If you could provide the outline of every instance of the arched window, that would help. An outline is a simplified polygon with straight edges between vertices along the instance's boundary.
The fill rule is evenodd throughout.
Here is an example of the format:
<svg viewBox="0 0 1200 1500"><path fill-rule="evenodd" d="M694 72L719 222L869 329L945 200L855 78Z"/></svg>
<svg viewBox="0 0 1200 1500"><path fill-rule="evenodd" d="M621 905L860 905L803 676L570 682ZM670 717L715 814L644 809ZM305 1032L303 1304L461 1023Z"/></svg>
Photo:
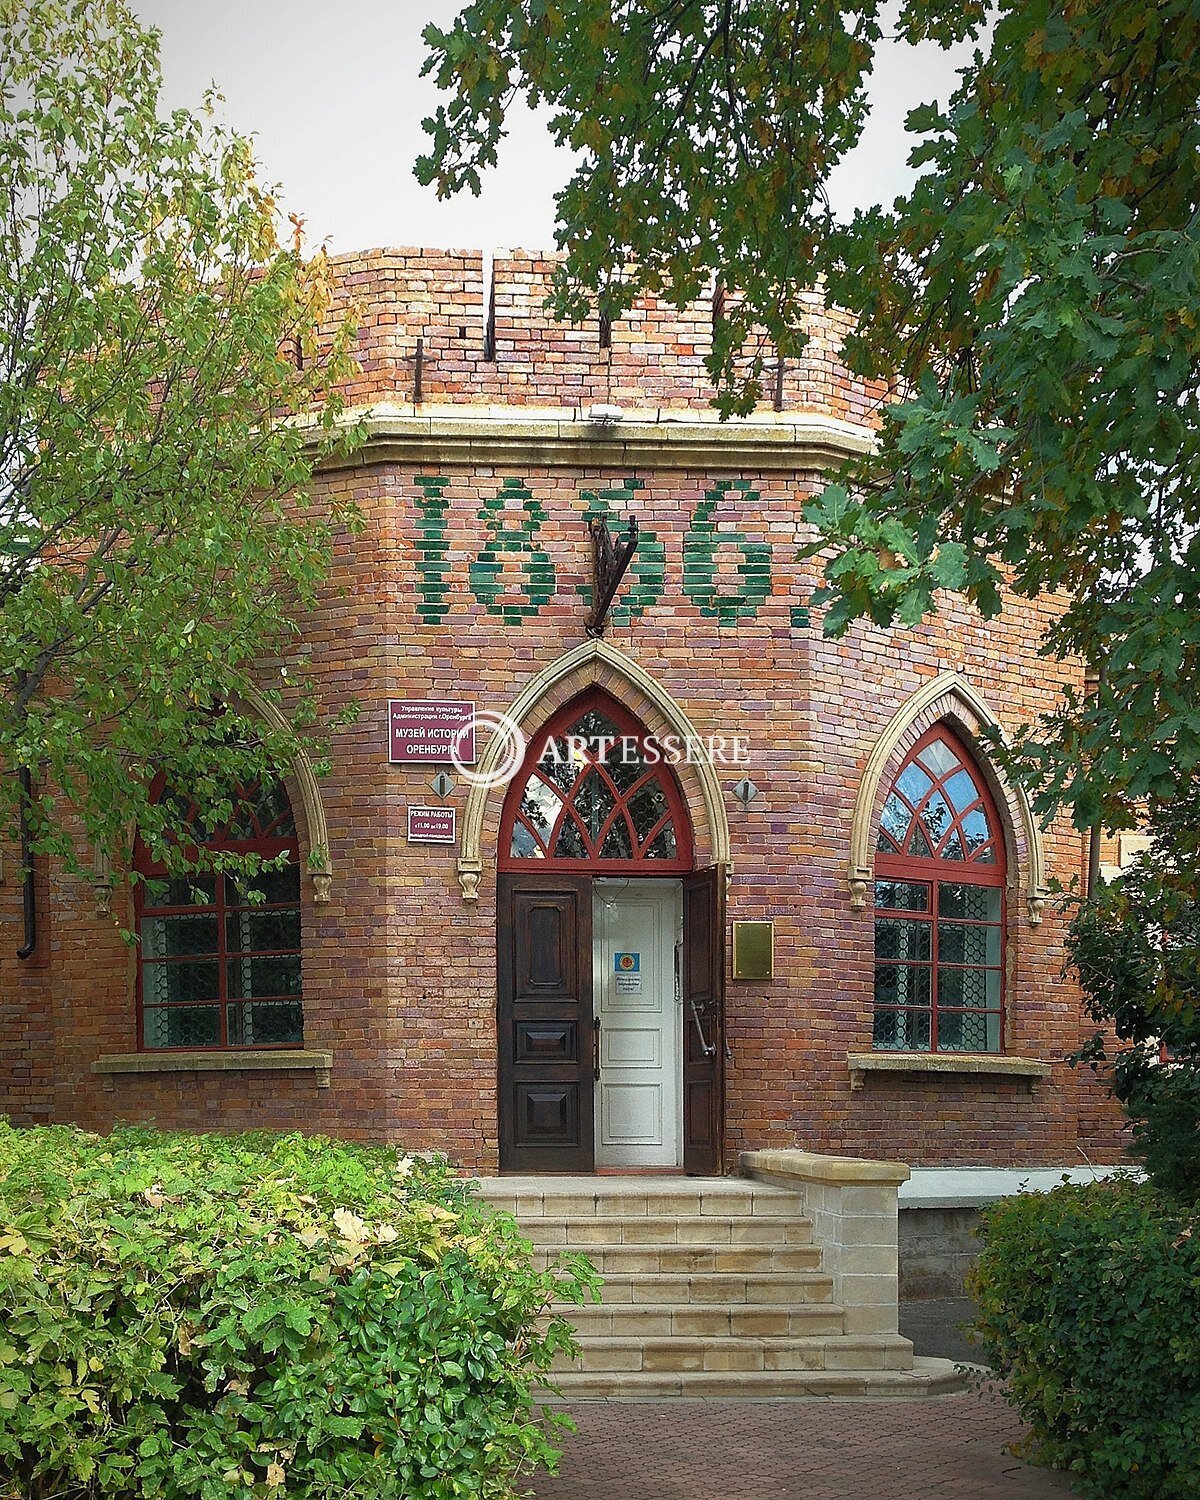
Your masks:
<svg viewBox="0 0 1200 1500"><path fill-rule="evenodd" d="M501 827L500 868L519 871L530 860L546 861L564 869L628 868L631 862L643 865L646 873L678 872L692 869L691 829L681 791L669 761L685 754L688 747L654 738L611 698L597 691L561 710L533 740L523 766L508 793Z"/></svg>
<svg viewBox="0 0 1200 1500"><path fill-rule="evenodd" d="M195 804L167 789L160 795L178 810L173 822L181 837L214 852L254 853L266 859L287 856L282 866L249 877L218 872L171 878L139 839L135 852L135 867L146 880L137 885L139 1047L143 1049L298 1046L303 1040L301 989L300 870L296 826L287 795L280 782L265 782L238 791L231 817L216 831L205 830Z"/></svg>
<svg viewBox="0 0 1200 1500"><path fill-rule="evenodd" d="M943 724L928 732L909 753L893 784L881 816L875 866L875 993L874 1046L880 1050L998 1052L1002 1047L1005 849L998 812L967 750Z"/></svg>

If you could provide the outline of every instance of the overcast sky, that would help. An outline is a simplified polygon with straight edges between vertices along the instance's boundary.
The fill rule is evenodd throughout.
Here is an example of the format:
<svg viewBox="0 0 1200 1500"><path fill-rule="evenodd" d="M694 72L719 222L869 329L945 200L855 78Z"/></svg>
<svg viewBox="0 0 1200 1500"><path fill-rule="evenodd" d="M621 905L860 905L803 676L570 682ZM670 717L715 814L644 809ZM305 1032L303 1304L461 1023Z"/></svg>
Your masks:
<svg viewBox="0 0 1200 1500"><path fill-rule="evenodd" d="M553 196L569 174L569 158L557 151L540 119L524 111L511 119L511 134L479 199L466 195L440 204L431 189L419 187L411 170L427 139L419 122L436 108L437 90L418 76L425 51L420 32L430 20L446 26L461 6L456 0L225 0L132 0L142 20L161 29L167 104L195 107L211 82L225 95L225 118L240 131L254 134L266 179L282 183L284 209L305 215L309 236L338 250L391 246L548 249L553 247ZM947 99L965 54L895 45L882 52L873 84L873 115L867 136L831 186L838 212L891 199L908 181L903 120L908 109L925 99Z"/></svg>

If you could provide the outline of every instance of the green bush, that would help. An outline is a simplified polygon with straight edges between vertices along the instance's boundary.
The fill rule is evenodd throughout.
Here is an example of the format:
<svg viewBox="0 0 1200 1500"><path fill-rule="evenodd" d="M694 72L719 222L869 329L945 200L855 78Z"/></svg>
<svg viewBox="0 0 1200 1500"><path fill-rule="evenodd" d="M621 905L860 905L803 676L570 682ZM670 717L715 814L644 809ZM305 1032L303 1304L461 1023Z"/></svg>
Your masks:
<svg viewBox="0 0 1200 1500"><path fill-rule="evenodd" d="M124 1129L104 1138L68 1128L17 1130L0 1121L0 1496L5 1500L246 1500L252 1496L352 1500L508 1496L519 1477L557 1457L550 1440L562 1422L533 1398L556 1350L573 1347L570 1325L544 1314L550 1295L581 1300L594 1277L583 1260L538 1273L512 1219L490 1213L446 1167L400 1158L395 1151L300 1136L185 1136Z"/></svg>
<svg viewBox="0 0 1200 1500"><path fill-rule="evenodd" d="M1200 903L1200 778L1194 778L1184 795L1168 806L1158 806L1144 826L1151 838L1151 847L1114 881L1102 882L1087 899L1076 901L1067 936L1067 951L1083 988L1085 1013L1099 1027L1072 1059L1106 1071L1111 1088L1131 1123L1132 1151L1161 1190L1184 1203L1200 1204Z"/></svg>
<svg viewBox="0 0 1200 1500"><path fill-rule="evenodd" d="M1069 1470L1080 1494L1114 1500L1193 1500L1200 1494L1200 1216L1145 1183L1124 1179L1008 1198L985 1212L982 1230L986 1245L968 1280L979 1309L974 1333L992 1366L1008 1380L1009 1399L1032 1430L1026 1448L1034 1460Z"/></svg>

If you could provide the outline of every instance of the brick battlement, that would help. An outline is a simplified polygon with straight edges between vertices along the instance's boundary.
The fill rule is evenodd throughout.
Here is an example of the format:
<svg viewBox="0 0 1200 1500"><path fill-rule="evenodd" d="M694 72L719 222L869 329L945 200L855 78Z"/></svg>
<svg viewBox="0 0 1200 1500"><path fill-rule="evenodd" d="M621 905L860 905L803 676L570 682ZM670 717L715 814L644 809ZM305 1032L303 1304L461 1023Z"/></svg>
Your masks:
<svg viewBox="0 0 1200 1500"><path fill-rule="evenodd" d="M711 296L678 311L660 298L646 296L611 326L610 347L602 347L599 319L571 325L555 321L543 306L559 256L506 251L495 254L486 283L482 252L407 248L370 250L332 257L339 308L353 302L359 315L358 374L344 389L353 406L385 401L400 405L475 404L569 408L609 402L635 411L656 408L710 411L714 393L704 362L711 349L713 316ZM810 296L809 342L801 358L784 366L781 408L786 413L818 413L864 427L875 426L878 407L887 397L887 385L850 375L838 353L851 321L849 315L827 310L816 292ZM764 411L775 405L774 373L767 370ZM420 391L417 387L417 340L421 340Z"/></svg>

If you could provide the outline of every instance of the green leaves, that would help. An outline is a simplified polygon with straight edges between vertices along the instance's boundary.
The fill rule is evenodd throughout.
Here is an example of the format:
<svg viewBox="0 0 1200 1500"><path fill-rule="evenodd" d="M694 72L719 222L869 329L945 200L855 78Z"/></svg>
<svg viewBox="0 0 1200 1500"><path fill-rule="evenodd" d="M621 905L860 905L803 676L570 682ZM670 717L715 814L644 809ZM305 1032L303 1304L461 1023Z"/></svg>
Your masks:
<svg viewBox="0 0 1200 1500"><path fill-rule="evenodd" d="M0 228L11 251L0 259L0 659L0 766L30 765L39 786L61 791L59 805L38 798L33 844L79 870L93 860L65 830L74 812L90 845L119 865L134 821L150 821L149 791L160 769L179 785L289 767L302 741L294 731L260 724L243 706L253 685L283 700L259 674L264 655L291 647L296 610L313 599L334 535L357 526L352 508L336 501L311 509L307 494L313 454L341 442L338 400L324 394L349 372L350 326L329 324L329 266L280 244L272 193L256 179L250 144L205 117L160 111L157 41L118 0L86 0L68 8L0 0ZM14 777L0 777L0 835L12 831ZM288 708L302 720L305 712L293 689Z"/></svg>
<svg viewBox="0 0 1200 1500"><path fill-rule="evenodd" d="M556 309L578 319L600 304L618 318L643 291L653 291L681 306L708 290L718 274L733 293L715 324L710 365L725 413L752 405L775 349L791 359L801 350L800 312L831 224L822 189L825 176L855 142L865 114L864 80L880 30L878 5L816 13L803 6L695 0L663 8L629 0L577 0L569 5L474 0L448 30L428 27L425 71L450 98L426 124L430 151L416 163L417 177L446 197L465 188L479 192L479 172L495 161L514 94L549 105L554 138L574 152L579 166L558 199L559 242L571 255L554 291Z"/></svg>
<svg viewBox="0 0 1200 1500"><path fill-rule="evenodd" d="M1153 49L1144 49L1141 12L1121 5L1076 7L1067 15L1014 6L1001 13L990 54L968 73L946 116L922 111L909 123L930 134L920 154L933 167L892 215L860 219L842 239L843 269L830 275L831 293L861 316L851 353L858 370L898 381L912 394L886 412L877 453L849 474L865 498L855 533L837 537L857 563L828 576L846 606L828 619L837 630L866 607L879 623L911 623L915 591L863 591L871 524L888 517L915 533L930 523L940 544L931 576L989 612L999 604L1001 583L1020 600L1057 596L1042 649L1051 659L1081 660L1105 671L1106 687L1091 703L1076 699L1022 735L1011 766L1034 786L1043 813L1065 799L1081 825L1098 815L1120 827L1141 799L1170 799L1179 789L1181 764L1194 765L1190 706L1199 704L1200 610L1194 541L1200 508L1194 473L1200 344L1187 302L1197 291L1196 18L1186 6L1173 6ZM1159 730L1167 723L1184 760L1174 765L1159 750ZM1097 91L1099 76L1119 78L1115 92Z"/></svg>
<svg viewBox="0 0 1200 1500"><path fill-rule="evenodd" d="M909 114L913 164L924 169L906 198L837 226L824 205L827 177L859 139L881 14L874 4L848 11L796 4L577 0L569 6L475 0L448 31L429 28L427 69L447 93L417 175L452 194L494 160L513 95L550 102L555 137L577 153L577 169L558 200L558 241L568 252L554 298L560 314L578 319L601 301L615 317L646 291L683 305L722 284L709 362L722 415L753 409L769 362L799 353L811 287L857 317L844 354L855 373L882 381L901 398L881 410L877 452L848 468L806 513L812 550L832 558L818 602L828 634L865 619L885 629L914 627L950 588L988 617L1038 601L1049 661L1108 671L1103 698L1061 707L1021 735L1008 766L1034 789L1041 813L1065 802L1081 826L1097 815L1120 827L1141 799L1169 799L1200 759L1200 195L1199 16L1189 0L1001 4L988 40L945 108L931 101ZM898 31L909 40L982 38L983 7L911 0L900 8ZM1160 753L1157 732L1169 723L1175 763Z"/></svg>
<svg viewBox="0 0 1200 1500"><path fill-rule="evenodd" d="M1145 1184L1120 1180L1057 1188L1049 1194L1019 1194L985 1211L982 1252L968 1278L979 1311L973 1332L989 1364L1006 1383L1008 1397L1030 1428L1030 1447L1035 1460L1068 1470L1079 1494L1106 1500L1186 1500L1200 1485L1195 1435L1200 1413L1200 1222Z"/></svg>
<svg viewBox="0 0 1200 1500"><path fill-rule="evenodd" d="M1200 814L1193 782L1189 779L1184 795L1158 810L1147 830L1150 846L1115 880L1101 884L1089 899L1075 902L1067 939L1068 953L1084 992L1086 1014L1098 1029L1075 1057L1110 1074L1112 1089L1132 1123L1133 1149L1162 1193L1192 1204L1200 1203L1200 908L1194 895L1200 882ZM1171 1060L1163 1065L1163 1048Z"/></svg>
<svg viewBox="0 0 1200 1500"><path fill-rule="evenodd" d="M396 1151L295 1136L189 1137L123 1129L104 1139L66 1128L19 1132L0 1126L0 1287L0 1491L125 1500L244 1500L280 1492L318 1500L399 1500L510 1495L517 1480L556 1457L551 1441L557 1422L541 1413L533 1391L559 1349L574 1350L571 1328L545 1311L552 1296L580 1299L596 1279L584 1260L537 1272L512 1220L480 1206L445 1164L398 1158ZM23 1226L37 1224L44 1234L36 1253Z"/></svg>

